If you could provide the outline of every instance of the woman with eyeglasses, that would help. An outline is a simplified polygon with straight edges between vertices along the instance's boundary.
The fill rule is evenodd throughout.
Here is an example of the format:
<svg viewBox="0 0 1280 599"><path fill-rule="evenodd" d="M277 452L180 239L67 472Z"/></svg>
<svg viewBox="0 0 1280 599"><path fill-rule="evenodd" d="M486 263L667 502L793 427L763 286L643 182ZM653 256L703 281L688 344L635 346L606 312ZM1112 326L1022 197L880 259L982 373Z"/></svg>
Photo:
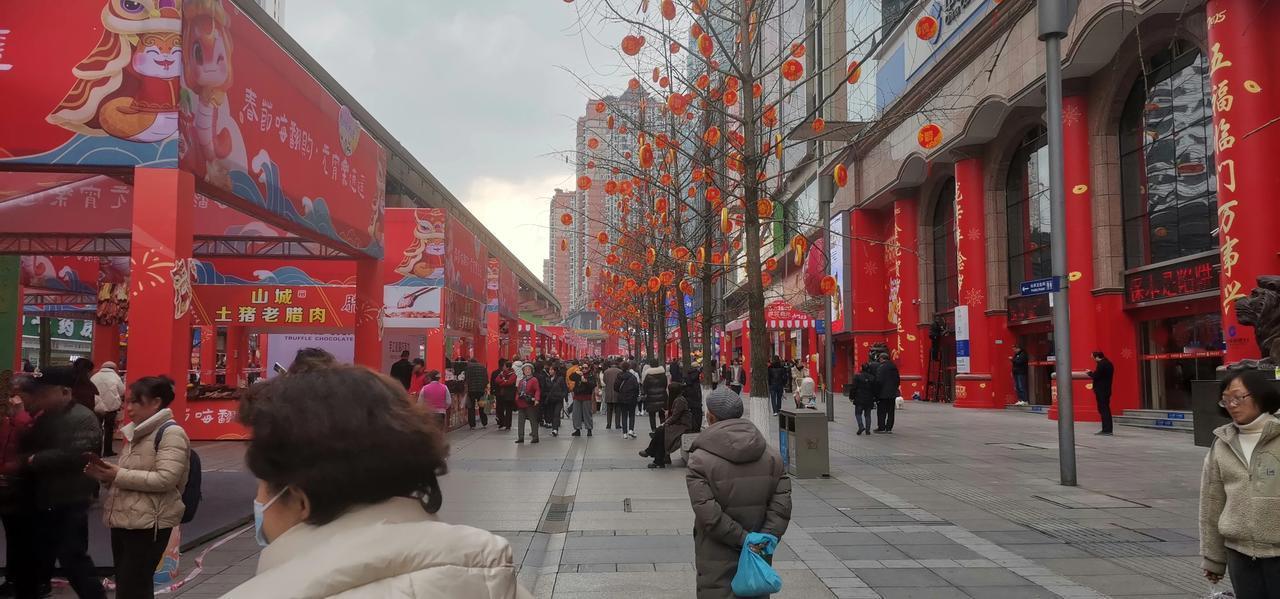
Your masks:
<svg viewBox="0 0 1280 599"><path fill-rule="evenodd" d="M1200 495L1200 526L1202 566L1206 578L1216 584L1228 570L1237 599L1259 599L1280 597L1280 527L1276 524L1280 519L1280 419L1273 414L1280 409L1280 395L1275 382L1260 371L1229 372L1220 384L1221 398L1219 406L1233 421L1213 431L1216 438L1205 460Z"/></svg>

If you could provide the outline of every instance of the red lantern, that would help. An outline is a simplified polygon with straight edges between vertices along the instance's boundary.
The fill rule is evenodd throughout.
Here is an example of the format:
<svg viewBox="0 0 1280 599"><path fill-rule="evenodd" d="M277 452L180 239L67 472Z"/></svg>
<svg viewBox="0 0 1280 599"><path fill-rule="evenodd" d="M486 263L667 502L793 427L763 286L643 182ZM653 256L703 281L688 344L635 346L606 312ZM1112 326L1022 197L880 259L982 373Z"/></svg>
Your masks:
<svg viewBox="0 0 1280 599"><path fill-rule="evenodd" d="M647 169L652 167L654 162L654 154L652 148L648 143L640 147L639 163L641 167Z"/></svg>
<svg viewBox="0 0 1280 599"><path fill-rule="evenodd" d="M939 28L939 23L937 19L927 15L920 18L915 25L915 32L918 38L922 40L932 40L938 34Z"/></svg>
<svg viewBox="0 0 1280 599"><path fill-rule="evenodd" d="M774 270L777 266L777 262L776 258L771 257L766 260L764 264L764 268L770 271Z"/></svg>
<svg viewBox="0 0 1280 599"><path fill-rule="evenodd" d="M793 57L798 59L805 57L806 49L804 44L798 42L792 44L791 49L791 53Z"/></svg>
<svg viewBox="0 0 1280 599"><path fill-rule="evenodd" d="M650 292L657 292L661 285L660 280L655 276L651 276L648 281L648 288Z"/></svg>
<svg viewBox="0 0 1280 599"><path fill-rule="evenodd" d="M593 150L599 148L599 140L593 137L588 139L587 143L587 147Z"/></svg>
<svg viewBox="0 0 1280 599"><path fill-rule="evenodd" d="M580 190L589 190L592 184L592 179L588 176L584 175L577 178L577 185Z"/></svg>
<svg viewBox="0 0 1280 599"><path fill-rule="evenodd" d="M570 226L573 222L573 216L569 213L563 213L560 218L560 222L565 226Z"/></svg>
<svg viewBox="0 0 1280 599"><path fill-rule="evenodd" d="M725 106L733 106L737 103L738 95L736 91L730 90L725 92L722 99Z"/></svg>
<svg viewBox="0 0 1280 599"><path fill-rule="evenodd" d="M634 56L638 54L644 45L645 40L643 36L633 35L628 35L623 38L621 45L621 48L624 53L629 56Z"/></svg>
<svg viewBox="0 0 1280 599"><path fill-rule="evenodd" d="M793 82L798 80L803 76L804 70L803 64L799 61L793 58L785 61L781 67L781 76L785 79Z"/></svg>
<svg viewBox="0 0 1280 599"><path fill-rule="evenodd" d="M697 46L700 54L709 59L714 50L713 42L710 36L704 33L697 38Z"/></svg>
<svg viewBox="0 0 1280 599"><path fill-rule="evenodd" d="M675 275L673 271L669 271L660 272L660 279L663 285L671 285L674 281Z"/></svg>
<svg viewBox="0 0 1280 599"><path fill-rule="evenodd" d="M836 294L837 290L837 282L835 277L831 275L827 275L822 278L820 285L821 292L825 295L832 296Z"/></svg>
<svg viewBox="0 0 1280 599"><path fill-rule="evenodd" d="M640 272L643 268L639 261L634 260L630 262L629 267L632 271Z"/></svg>
<svg viewBox="0 0 1280 599"><path fill-rule="evenodd" d="M606 109L606 103L602 100L596 102L595 107L595 111L598 113L604 113Z"/></svg>
<svg viewBox="0 0 1280 599"><path fill-rule="evenodd" d="M672 251L672 256L677 260L684 260L688 258L690 254L690 250L683 246L676 246Z"/></svg>
<svg viewBox="0 0 1280 599"><path fill-rule="evenodd" d="M718 144L721 138L721 132L718 126L712 126L708 128L704 134L703 139L706 144L710 146L714 146Z"/></svg>
<svg viewBox="0 0 1280 599"><path fill-rule="evenodd" d="M761 199L757 201L757 208L758 216L763 219L768 219L774 214L774 204L771 200L765 199Z"/></svg>
<svg viewBox="0 0 1280 599"><path fill-rule="evenodd" d="M850 62L847 73L847 84L855 84L860 80L861 74L861 66L859 61L855 60Z"/></svg>
<svg viewBox="0 0 1280 599"><path fill-rule="evenodd" d="M778 122L777 109L777 105L772 103L766 106L762 114L762 123L767 127L772 127L776 126Z"/></svg>
<svg viewBox="0 0 1280 599"><path fill-rule="evenodd" d="M620 258L615 254L611 253L606 256L606 263L611 266L618 264Z"/></svg>
<svg viewBox="0 0 1280 599"><path fill-rule="evenodd" d="M833 170L833 178L834 182L838 188L842 188L846 186L848 182L848 170L845 164L837 164Z"/></svg>
<svg viewBox="0 0 1280 599"><path fill-rule="evenodd" d="M656 260L656 250L652 247L648 247L646 250L646 263L652 265Z"/></svg>
<svg viewBox="0 0 1280 599"><path fill-rule="evenodd" d="M942 143L943 133L941 128L938 124L929 123L920 128L917 135L918 143L923 149L933 149Z"/></svg>
<svg viewBox="0 0 1280 599"><path fill-rule="evenodd" d="M820 117L814 119L812 124L812 128L815 133L820 133L825 130L825 120Z"/></svg>
<svg viewBox="0 0 1280 599"><path fill-rule="evenodd" d="M682 293L687 296L692 296L694 293L694 288L691 282L688 279L680 281L679 288Z"/></svg>

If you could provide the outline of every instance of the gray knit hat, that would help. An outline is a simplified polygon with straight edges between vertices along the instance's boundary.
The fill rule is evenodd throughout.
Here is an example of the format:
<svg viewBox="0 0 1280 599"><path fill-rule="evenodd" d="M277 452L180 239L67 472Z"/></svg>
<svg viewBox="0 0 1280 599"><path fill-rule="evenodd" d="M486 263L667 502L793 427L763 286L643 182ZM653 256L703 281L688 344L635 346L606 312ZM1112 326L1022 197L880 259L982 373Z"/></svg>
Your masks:
<svg viewBox="0 0 1280 599"><path fill-rule="evenodd" d="M739 395L724 385L720 385L709 393L705 400L705 404L709 412L714 415L717 420L725 420L741 418L744 411L743 402Z"/></svg>

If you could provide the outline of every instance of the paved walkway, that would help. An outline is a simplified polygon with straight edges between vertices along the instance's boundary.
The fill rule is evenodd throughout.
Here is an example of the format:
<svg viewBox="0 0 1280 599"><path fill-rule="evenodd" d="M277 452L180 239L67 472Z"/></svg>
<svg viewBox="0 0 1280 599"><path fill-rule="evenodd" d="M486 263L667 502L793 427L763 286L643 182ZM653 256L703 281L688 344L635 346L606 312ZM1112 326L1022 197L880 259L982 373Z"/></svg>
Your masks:
<svg viewBox="0 0 1280 599"><path fill-rule="evenodd" d="M1079 437L1079 488L1059 487L1055 423L1037 415L956 409L950 406L910 403L899 414L895 435L854 436L850 406L841 401L832 434L832 479L795 481L793 522L774 561L784 580L783 598L1037 598L1042 597L1187 598L1203 596L1209 587L1198 575L1196 516L1198 479L1204 450L1193 446L1189 434L1119 428L1116 437L1093 437L1092 425L1082 423ZM636 454L643 444L600 429L594 438L545 437L539 445L513 445L513 434L491 430L453 432L450 473L443 478L443 520L495 530L512 541L522 583L539 597L694 597L692 514L685 490L683 469L649 470ZM202 574L176 594L188 599L215 597L253 575L257 548L248 532L207 553Z"/></svg>

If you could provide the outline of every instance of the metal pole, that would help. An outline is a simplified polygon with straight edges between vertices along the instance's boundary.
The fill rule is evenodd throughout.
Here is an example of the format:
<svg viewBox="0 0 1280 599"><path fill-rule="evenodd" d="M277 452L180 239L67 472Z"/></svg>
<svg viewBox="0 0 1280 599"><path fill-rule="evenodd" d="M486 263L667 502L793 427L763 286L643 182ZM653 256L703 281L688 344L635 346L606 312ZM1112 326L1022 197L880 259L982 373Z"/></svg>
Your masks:
<svg viewBox="0 0 1280 599"><path fill-rule="evenodd" d="M1055 363L1058 412L1060 479L1062 486L1073 486L1077 485L1069 321L1064 171L1062 109L1062 79L1060 55L1061 36L1049 35L1044 38L1046 53L1046 82L1051 218L1051 258L1052 274L1061 283L1060 290L1050 295L1054 302L1052 313L1055 348Z"/></svg>
<svg viewBox="0 0 1280 599"><path fill-rule="evenodd" d="M825 164L825 145L820 138L816 142L815 155L818 177L819 222L822 229L824 250L827 254L826 274L831 274L831 265L830 260L832 243L830 227L830 210L834 197L834 181L822 174ZM832 388L833 342L831 333L833 309L831 295L826 295L823 302L825 331L822 335L822 364L823 396L828 422L835 421ZM816 117L822 115L822 106L825 96L825 62L823 32L823 19L827 2L823 0L818 0L815 4L817 12L815 16L816 36L814 44L816 66L815 95L819 104Z"/></svg>

